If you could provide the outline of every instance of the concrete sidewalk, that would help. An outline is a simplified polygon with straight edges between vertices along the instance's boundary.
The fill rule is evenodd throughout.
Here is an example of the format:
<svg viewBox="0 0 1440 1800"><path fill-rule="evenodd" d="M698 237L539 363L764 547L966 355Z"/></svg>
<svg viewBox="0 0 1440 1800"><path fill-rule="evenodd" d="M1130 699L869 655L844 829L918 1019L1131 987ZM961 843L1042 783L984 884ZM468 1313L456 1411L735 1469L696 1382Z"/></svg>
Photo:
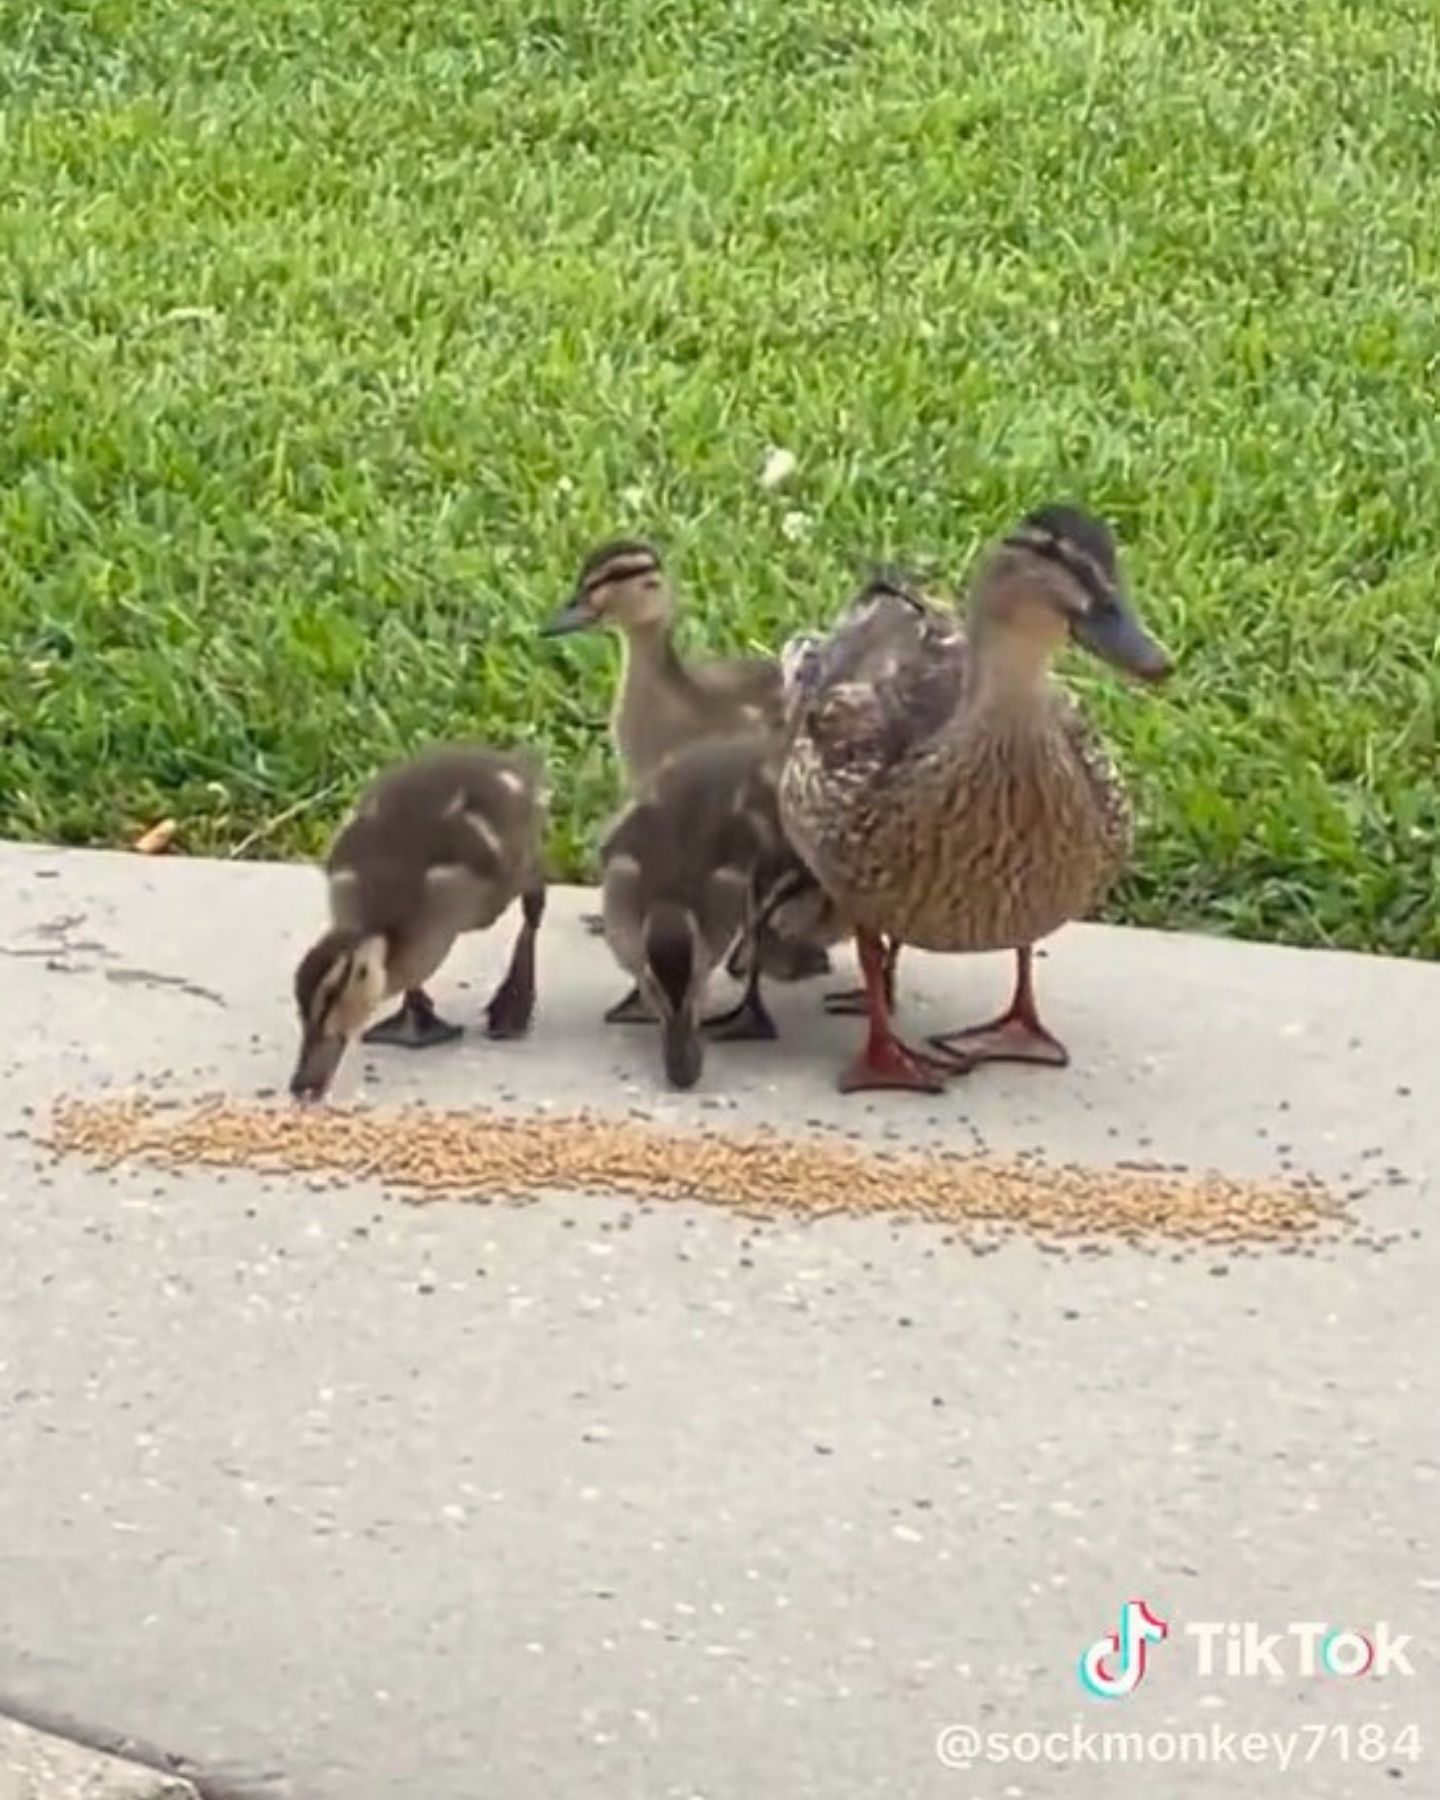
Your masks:
<svg viewBox="0 0 1440 1800"><path fill-rule="evenodd" d="M714 1047L693 1095L663 1094L649 1033L598 1023L623 984L577 919L591 897L557 891L541 942L541 1015L527 1044L355 1055L336 1096L636 1107L675 1121L844 1122L866 1135L1090 1159L1163 1158L1254 1174L1307 1168L1361 1194L1356 1210L1383 1248L1206 1258L1050 1256L1025 1243L979 1258L924 1228L851 1220L765 1228L713 1211L571 1196L523 1209L397 1205L374 1187L320 1195L299 1183L48 1164L31 1141L60 1093L283 1089L294 1047L289 972L324 908L314 871L0 847L0 970L9 1028L0 1074L11 1132L0 1144L0 1696L155 1743L244 1792L309 1800L644 1795L646 1800L1133 1795L1155 1770L1033 1761L947 1770L935 1753L941 1728L1289 1731L1376 1723L1386 1754L1364 1763L1334 1735L1289 1783L1312 1800L1440 1791L1440 1743L1414 1762L1390 1747L1409 1720L1436 1731L1440 1566L1440 1271L1425 1172L1440 1170L1440 969L1089 927L1065 932L1039 969L1041 1006L1075 1057L1070 1071L986 1068L939 1098L835 1095L832 1078L857 1026L819 1014L817 983L775 991L780 1044ZM1185 1622L1253 1620L1264 1633L1318 1620L1409 1635L1413 1676L1202 1679ZM1104 1707L1081 1693L1075 1660L1138 1597L1172 1622L1134 1698ZM1004 997L1006 965L913 956L901 976L909 1030L973 1021ZM435 990L454 1016L475 1019L508 951L510 923L462 950ZM1174 1763L1159 1778L1168 1797L1279 1793L1277 1773Z"/></svg>

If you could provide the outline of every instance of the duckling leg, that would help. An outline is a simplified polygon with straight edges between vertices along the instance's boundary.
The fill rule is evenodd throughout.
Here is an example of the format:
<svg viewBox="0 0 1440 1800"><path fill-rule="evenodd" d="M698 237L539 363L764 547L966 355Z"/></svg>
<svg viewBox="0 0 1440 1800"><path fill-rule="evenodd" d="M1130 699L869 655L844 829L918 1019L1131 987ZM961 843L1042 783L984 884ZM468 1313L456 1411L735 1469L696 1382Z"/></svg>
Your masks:
<svg viewBox="0 0 1440 1800"><path fill-rule="evenodd" d="M1017 950L1017 981L1011 1004L1005 1013L981 1026L933 1036L927 1041L943 1051L963 1057L968 1064L989 1061L1019 1061L1062 1067L1068 1064L1069 1054L1064 1045L1045 1029L1038 1016L1033 989L1033 951L1029 946Z"/></svg>
<svg viewBox="0 0 1440 1800"><path fill-rule="evenodd" d="M787 939L768 927L759 934L759 961L765 973L775 980L796 982L827 973L832 965L825 947L800 940ZM750 964L755 955L755 945L743 937L737 943L726 964L727 973L739 981L747 978Z"/></svg>
<svg viewBox="0 0 1440 1800"><path fill-rule="evenodd" d="M605 928L604 917L602 913L587 913L580 916L580 924L587 934L594 936L604 935Z"/></svg>
<svg viewBox="0 0 1440 1800"><path fill-rule="evenodd" d="M778 1037L778 1030L760 995L761 960L752 954L750 958L742 996L738 1004L726 1012L702 1020L703 1028L718 1041L770 1041Z"/></svg>
<svg viewBox="0 0 1440 1800"><path fill-rule="evenodd" d="M730 955L726 970L736 977L743 972L744 988L740 1002L727 1012L702 1020L705 1029L721 1041L774 1040L779 1034L759 992L762 972L772 972L766 949L816 951L816 946L788 944L771 931L771 918L786 902L818 886L808 870L796 867L784 874L762 902L754 891L751 897L752 915ZM828 954L819 949L825 968L829 966ZM801 978L792 972L790 979Z"/></svg>
<svg viewBox="0 0 1440 1800"><path fill-rule="evenodd" d="M542 885L522 895L523 922L514 944L509 969L487 1005L487 1035L492 1038L522 1037L529 1028L535 1006L535 944L539 926L545 910L546 892Z"/></svg>
<svg viewBox="0 0 1440 1800"><path fill-rule="evenodd" d="M361 1041L368 1044L421 1049L452 1042L464 1035L462 1028L441 1019L423 988L406 991L398 1011L365 1030Z"/></svg>
<svg viewBox="0 0 1440 1800"><path fill-rule="evenodd" d="M865 1047L842 1073L838 1084L841 1092L896 1088L935 1094L944 1090L946 1076L965 1071L966 1064L957 1058L942 1062L904 1044L895 1034L890 1021L885 978L886 966L899 947L870 932L857 931L856 940L865 986L868 1033Z"/></svg>
<svg viewBox="0 0 1440 1800"><path fill-rule="evenodd" d="M821 998L824 1012L838 1016L866 1015L868 1008L866 989L862 986L853 989L828 992ZM887 1010L893 1012L896 1005L896 972L901 946L899 940L891 939L887 942L883 975Z"/></svg>

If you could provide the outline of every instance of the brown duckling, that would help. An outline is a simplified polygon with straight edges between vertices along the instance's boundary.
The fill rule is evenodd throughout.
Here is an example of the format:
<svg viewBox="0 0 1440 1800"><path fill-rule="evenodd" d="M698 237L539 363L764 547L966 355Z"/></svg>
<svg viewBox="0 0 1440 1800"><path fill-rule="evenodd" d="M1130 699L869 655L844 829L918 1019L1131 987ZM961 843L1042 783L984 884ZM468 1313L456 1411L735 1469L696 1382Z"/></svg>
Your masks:
<svg viewBox="0 0 1440 1800"><path fill-rule="evenodd" d="M616 540L598 547L584 562L574 596L542 629L547 637L603 627L615 630L621 637L623 665L612 714L612 731L630 790L636 793L672 753L704 738L778 729L781 717L781 675L778 660L767 656L683 660L674 641L675 597L657 550L641 540Z"/></svg>
<svg viewBox="0 0 1440 1800"><path fill-rule="evenodd" d="M606 627L621 638L623 664L610 724L630 793L640 795L667 758L697 742L716 737L777 733L782 722L782 684L779 660L766 656L686 660L674 644L675 596L658 551L644 540L616 539L599 546L585 560L572 598L541 630L547 637ZM798 980L824 972L831 966L822 942L808 940L793 922L799 915L792 908L758 939L764 973L783 980ZM586 915L585 925L597 934L604 930L602 915ZM737 960L730 972L743 977L745 966Z"/></svg>
<svg viewBox="0 0 1440 1800"><path fill-rule="evenodd" d="M753 958L744 998L732 1011L716 1019L702 1021L700 1008L713 973L755 927L758 903L796 866L779 830L777 797L764 743L753 737L709 740L677 753L665 763L642 798L631 804L602 847L604 932L619 965L636 980L633 990L605 1015L610 1022L660 1021L666 1077L677 1087L692 1087L703 1069L702 1025L724 1038L773 1038L776 1029L759 995L759 959Z"/></svg>
<svg viewBox="0 0 1440 1800"><path fill-rule="evenodd" d="M501 1039L525 1034L535 1003L535 940L546 902L541 845L544 815L541 764L529 754L472 747L434 749L381 775L362 796L355 813L341 831L326 860L332 926L303 956L293 981L303 1038L290 1090L297 1099L319 1099L329 1089L349 1041L388 997L404 996L397 1011L363 1032L363 1042L418 1049L451 1042L462 1029L439 1018L424 986L444 962L458 934L488 928L518 896L524 913L507 972L487 1006L487 1034Z"/></svg>

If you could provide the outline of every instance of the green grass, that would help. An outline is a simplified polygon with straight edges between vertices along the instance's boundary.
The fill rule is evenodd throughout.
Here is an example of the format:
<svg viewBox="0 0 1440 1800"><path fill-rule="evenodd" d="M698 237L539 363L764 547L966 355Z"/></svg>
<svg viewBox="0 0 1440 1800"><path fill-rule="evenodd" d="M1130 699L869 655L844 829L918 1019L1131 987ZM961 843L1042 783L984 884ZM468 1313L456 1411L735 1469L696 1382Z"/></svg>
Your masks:
<svg viewBox="0 0 1440 1800"><path fill-rule="evenodd" d="M615 784L603 730L613 663L603 644L534 638L590 541L619 530L653 533L673 554L693 643L763 644L833 613L866 559L890 555L960 579L980 543L1044 498L1078 497L1115 520L1146 615L1183 663L1172 690L1154 698L1077 670L1140 791L1145 836L1114 917L1422 955L1440 952L1436 763L1440 324L1440 19L1432 0L1100 0L1069 6L939 0L495 0L472 9L437 0L100 0L0 6L0 182L6 195L0 336L0 833L106 844L173 813L188 851L314 852L360 780L422 742L462 734L539 742L556 765L558 864L579 872ZM794 482L772 495L756 479L770 443L800 458Z"/></svg>

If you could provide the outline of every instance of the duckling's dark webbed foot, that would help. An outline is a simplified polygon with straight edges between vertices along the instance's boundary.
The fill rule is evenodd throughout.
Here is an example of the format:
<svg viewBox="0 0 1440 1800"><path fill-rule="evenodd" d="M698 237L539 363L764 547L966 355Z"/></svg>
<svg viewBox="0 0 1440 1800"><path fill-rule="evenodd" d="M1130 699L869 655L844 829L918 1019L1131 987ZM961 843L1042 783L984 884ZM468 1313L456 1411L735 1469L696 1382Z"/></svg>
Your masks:
<svg viewBox="0 0 1440 1800"><path fill-rule="evenodd" d="M863 988L827 992L822 998L822 1008L828 1014L838 1016L864 1016L867 1011L866 993Z"/></svg>
<svg viewBox="0 0 1440 1800"><path fill-rule="evenodd" d="M726 1012L702 1020L706 1034L718 1041L772 1041L778 1037L778 1031L770 1014L757 994L747 994L738 1005Z"/></svg>
<svg viewBox="0 0 1440 1800"><path fill-rule="evenodd" d="M604 1013L604 1022L612 1024L652 1024L656 1022L655 1016L648 1010L638 987L635 987L623 998Z"/></svg>
<svg viewBox="0 0 1440 1800"><path fill-rule="evenodd" d="M362 1034L362 1042L368 1045L380 1045L419 1050L453 1042L463 1036L462 1028L442 1020L424 991L416 990L408 993L395 1013L373 1025Z"/></svg>
<svg viewBox="0 0 1440 1800"><path fill-rule="evenodd" d="M587 913L580 916L580 924L586 933L593 936L600 936L604 934L605 924L603 914L597 913Z"/></svg>

